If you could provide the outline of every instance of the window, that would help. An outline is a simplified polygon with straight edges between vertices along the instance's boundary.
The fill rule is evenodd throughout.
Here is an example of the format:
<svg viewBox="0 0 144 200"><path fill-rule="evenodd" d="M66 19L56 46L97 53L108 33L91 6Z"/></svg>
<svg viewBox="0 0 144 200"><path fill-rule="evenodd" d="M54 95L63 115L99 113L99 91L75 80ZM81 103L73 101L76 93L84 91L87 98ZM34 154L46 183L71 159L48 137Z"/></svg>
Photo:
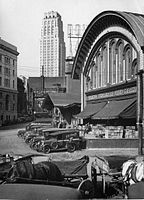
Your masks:
<svg viewBox="0 0 144 200"><path fill-rule="evenodd" d="M2 92L0 92L0 99L2 99Z"/></svg>
<svg viewBox="0 0 144 200"><path fill-rule="evenodd" d="M0 61L2 61L2 55L0 53Z"/></svg>
<svg viewBox="0 0 144 200"><path fill-rule="evenodd" d="M10 87L10 80L6 78L4 80L4 86L6 87Z"/></svg>
<svg viewBox="0 0 144 200"><path fill-rule="evenodd" d="M101 56L99 52L98 59L98 87L101 87L101 74L102 76L101 71Z"/></svg>
<svg viewBox="0 0 144 200"><path fill-rule="evenodd" d="M15 83L13 79L13 89L15 87Z"/></svg>
<svg viewBox="0 0 144 200"><path fill-rule="evenodd" d="M15 104L13 104L12 109L14 112L15 108Z"/></svg>
<svg viewBox="0 0 144 200"><path fill-rule="evenodd" d="M1 101L0 103L0 110L4 109L3 108L3 105Z"/></svg>
<svg viewBox="0 0 144 200"><path fill-rule="evenodd" d="M116 53L115 40L112 40L110 43L110 73L109 71L110 75L110 80L109 78L110 82L112 79L112 83L116 83Z"/></svg>
<svg viewBox="0 0 144 200"><path fill-rule="evenodd" d="M9 57L5 57L5 64L10 64L10 58Z"/></svg>
<svg viewBox="0 0 144 200"><path fill-rule="evenodd" d="M2 74L2 66L0 66L0 74Z"/></svg>
<svg viewBox="0 0 144 200"><path fill-rule="evenodd" d="M2 77L0 77L0 86L2 86Z"/></svg>
<svg viewBox="0 0 144 200"><path fill-rule="evenodd" d="M9 95L6 95L5 108L8 112L10 104L10 99Z"/></svg>
<svg viewBox="0 0 144 200"><path fill-rule="evenodd" d="M106 46L104 46L103 51L103 59L102 66L103 64L102 69L102 86L106 86L107 82L107 51Z"/></svg>
<svg viewBox="0 0 144 200"><path fill-rule="evenodd" d="M10 69L6 67L4 69L4 75L6 76L10 76Z"/></svg>
<svg viewBox="0 0 144 200"><path fill-rule="evenodd" d="M119 82L123 81L124 77L123 76L124 69L123 71L123 51L124 45L122 41L120 40L119 39L117 46L117 82Z"/></svg>
<svg viewBox="0 0 144 200"><path fill-rule="evenodd" d="M125 79L128 80L126 79L131 79L131 74L132 60L132 50L129 44L127 45L126 46L124 51L125 63Z"/></svg>
<svg viewBox="0 0 144 200"><path fill-rule="evenodd" d="M15 60L13 60L13 66L15 66Z"/></svg>
<svg viewBox="0 0 144 200"><path fill-rule="evenodd" d="M131 71L132 78L136 78L137 70L137 59L134 59L133 63L132 61L132 73Z"/></svg>

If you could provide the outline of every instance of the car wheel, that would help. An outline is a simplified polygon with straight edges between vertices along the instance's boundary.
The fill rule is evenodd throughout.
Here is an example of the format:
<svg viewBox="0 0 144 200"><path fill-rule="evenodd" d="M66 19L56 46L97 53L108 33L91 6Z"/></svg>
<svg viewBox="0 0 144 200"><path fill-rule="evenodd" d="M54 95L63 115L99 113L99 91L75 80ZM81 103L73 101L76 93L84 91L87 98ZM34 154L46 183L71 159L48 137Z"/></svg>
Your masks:
<svg viewBox="0 0 144 200"><path fill-rule="evenodd" d="M74 143L69 143L68 142L67 147L68 152L74 152L76 149L76 147Z"/></svg>
<svg viewBox="0 0 144 200"><path fill-rule="evenodd" d="M44 147L44 153L50 153L50 148L51 147L48 146Z"/></svg>
<svg viewBox="0 0 144 200"><path fill-rule="evenodd" d="M52 149L58 149L58 143L57 142L53 142L51 145Z"/></svg>
<svg viewBox="0 0 144 200"><path fill-rule="evenodd" d="M87 179L85 180L83 180L78 187L78 189L81 193L83 198L86 199L90 199L94 198L95 193L94 186L94 185L91 180Z"/></svg>

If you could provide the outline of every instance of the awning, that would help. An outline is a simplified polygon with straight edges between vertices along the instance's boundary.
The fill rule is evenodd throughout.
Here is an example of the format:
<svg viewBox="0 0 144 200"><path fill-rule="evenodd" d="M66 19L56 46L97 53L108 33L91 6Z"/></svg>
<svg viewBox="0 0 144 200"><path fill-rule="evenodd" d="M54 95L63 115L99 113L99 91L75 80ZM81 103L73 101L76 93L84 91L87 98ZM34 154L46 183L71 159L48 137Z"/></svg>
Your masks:
<svg viewBox="0 0 144 200"><path fill-rule="evenodd" d="M94 103L96 104L92 103L94 104L91 103L86 105L86 106L82 112L75 116L75 117L84 119L89 118L93 115L100 111L106 104L106 102L102 102L100 103Z"/></svg>
<svg viewBox="0 0 144 200"><path fill-rule="evenodd" d="M124 119L136 119L137 115L137 101L136 101L133 103L125 110L120 114L120 117Z"/></svg>
<svg viewBox="0 0 144 200"><path fill-rule="evenodd" d="M125 114L125 118L127 115L127 117L131 115L133 113L134 115L135 111L132 109L136 109L137 108L132 106L135 104L136 100L135 98L131 99L121 100L116 100L110 101L106 104L104 108L99 111L99 112L92 116L92 119L116 119L120 117L124 116L124 112Z"/></svg>

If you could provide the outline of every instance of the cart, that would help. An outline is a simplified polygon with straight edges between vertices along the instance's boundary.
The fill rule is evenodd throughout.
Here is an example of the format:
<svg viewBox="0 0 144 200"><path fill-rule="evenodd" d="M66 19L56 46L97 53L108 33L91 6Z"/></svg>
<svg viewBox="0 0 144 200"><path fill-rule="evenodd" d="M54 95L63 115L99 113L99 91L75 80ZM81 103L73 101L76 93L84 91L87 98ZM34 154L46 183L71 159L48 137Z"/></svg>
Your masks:
<svg viewBox="0 0 144 200"><path fill-rule="evenodd" d="M8 168L5 171L5 175L1 183L2 185L5 184L9 185L10 184L32 184L45 185L49 185L61 187L66 187L75 189L75 190L80 192L82 198L84 199L93 198L94 196L94 187L93 183L88 176L87 170L87 166L89 162L89 157L85 156L79 159L75 160L70 160L62 161L58 160L52 161L46 156L42 154L40 155L29 155L21 157L13 162L16 162L10 166L10 162L6 162L7 164L9 163L9 171ZM40 178L33 177L33 173L34 174L38 173L36 171L32 172L34 165L37 165L38 169L40 176L44 175L43 178ZM48 167L52 170L48 172L48 168L43 169L45 168L44 167L43 163L51 163ZM43 179L47 176L46 171L47 171L50 176L53 176L53 178L49 179ZM40 160L40 162L36 162L35 160ZM56 174L54 180L54 177L52 174ZM7 170L7 175L6 173Z"/></svg>
<svg viewBox="0 0 144 200"><path fill-rule="evenodd" d="M122 164L129 158L122 156L112 156L102 157L96 156L92 157L86 156L86 155L78 159L74 160L67 159L63 160L51 160L50 155L49 157L43 154L33 154L29 155L23 156L15 160L14 162L19 163L23 170L23 174L18 174L12 171L8 170L8 164L7 167L7 177L5 173L5 176L1 184L9 184L13 183L24 184L29 184L48 185L61 187L72 188L80 192L82 199L103 198L125 198L123 179L122 180L121 168ZM47 168L44 168L43 162L47 162L51 163L52 169L49 165L52 171L48 171L48 174L58 174L54 179L47 178ZM34 177L33 168L36 164L40 164L38 167L38 171L41 172L41 177ZM10 169L13 169L12 165ZM20 168L17 170L20 172ZM22 164L24 161L24 165Z"/></svg>

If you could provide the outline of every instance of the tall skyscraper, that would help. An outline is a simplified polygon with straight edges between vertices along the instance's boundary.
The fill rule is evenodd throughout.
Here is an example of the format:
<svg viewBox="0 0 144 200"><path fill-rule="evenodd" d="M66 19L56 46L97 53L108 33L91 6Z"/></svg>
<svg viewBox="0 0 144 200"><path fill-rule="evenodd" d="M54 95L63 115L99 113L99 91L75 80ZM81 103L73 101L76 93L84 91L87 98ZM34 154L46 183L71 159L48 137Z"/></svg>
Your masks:
<svg viewBox="0 0 144 200"><path fill-rule="evenodd" d="M42 22L41 36L40 45L40 67L41 71L40 73L46 77L55 77L64 76L65 74L65 58L66 54L64 38L63 25L63 21L62 23L61 16L56 12L52 11L44 14L44 18Z"/></svg>

